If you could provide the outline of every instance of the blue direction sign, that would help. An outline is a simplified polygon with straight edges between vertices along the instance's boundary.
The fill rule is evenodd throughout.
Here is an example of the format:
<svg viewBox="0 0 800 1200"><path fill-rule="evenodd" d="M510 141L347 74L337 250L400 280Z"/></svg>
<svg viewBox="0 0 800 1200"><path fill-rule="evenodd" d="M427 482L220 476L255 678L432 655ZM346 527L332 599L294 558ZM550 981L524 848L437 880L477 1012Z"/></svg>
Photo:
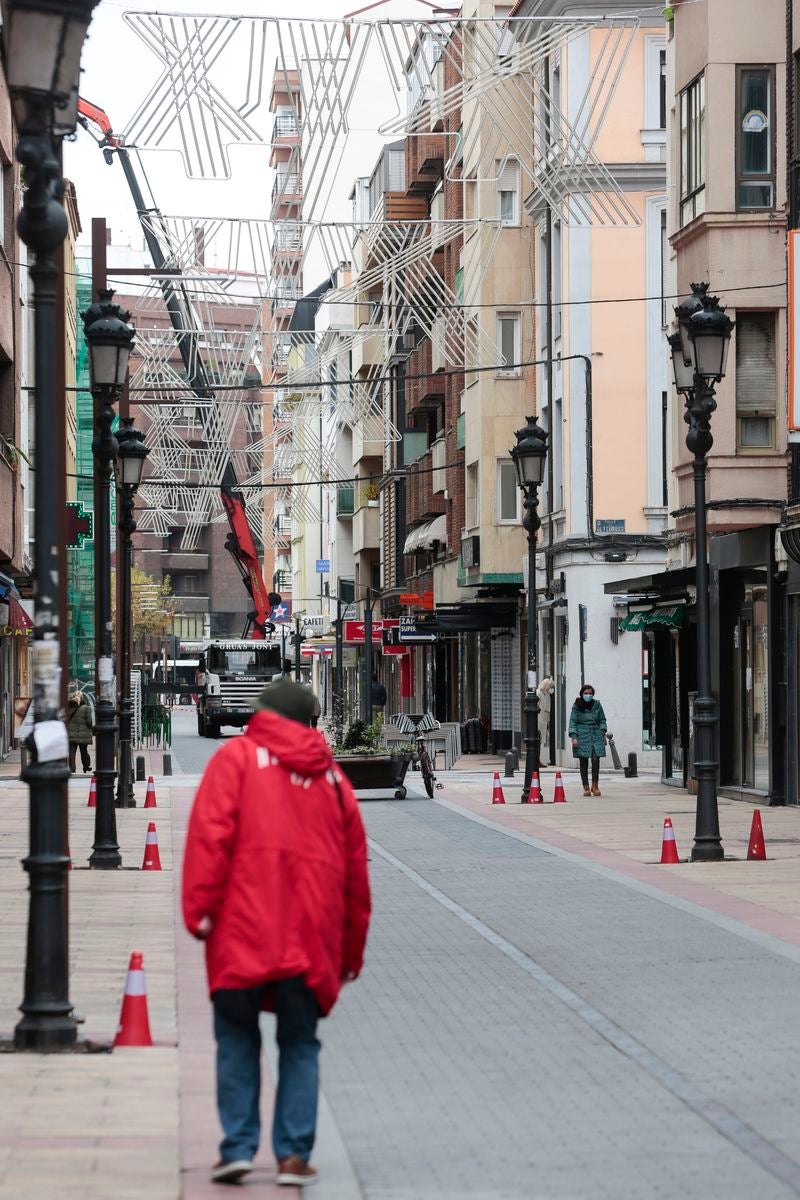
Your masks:
<svg viewBox="0 0 800 1200"><path fill-rule="evenodd" d="M316 573L330 573L330 559L316 559Z"/></svg>

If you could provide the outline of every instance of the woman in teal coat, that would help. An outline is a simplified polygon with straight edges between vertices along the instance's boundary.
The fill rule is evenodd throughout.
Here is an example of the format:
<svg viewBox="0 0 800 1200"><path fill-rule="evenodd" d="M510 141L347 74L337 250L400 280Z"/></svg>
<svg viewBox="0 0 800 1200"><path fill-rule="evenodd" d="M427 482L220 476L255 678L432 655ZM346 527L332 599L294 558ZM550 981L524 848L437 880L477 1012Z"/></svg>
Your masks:
<svg viewBox="0 0 800 1200"><path fill-rule="evenodd" d="M582 688L572 707L569 724L569 732L572 742L573 754L578 757L584 796L600 796L599 782L599 758L605 756L607 726L606 717L601 703L595 699L595 688L586 683ZM590 756L592 767L592 785L590 794L588 774L588 763Z"/></svg>

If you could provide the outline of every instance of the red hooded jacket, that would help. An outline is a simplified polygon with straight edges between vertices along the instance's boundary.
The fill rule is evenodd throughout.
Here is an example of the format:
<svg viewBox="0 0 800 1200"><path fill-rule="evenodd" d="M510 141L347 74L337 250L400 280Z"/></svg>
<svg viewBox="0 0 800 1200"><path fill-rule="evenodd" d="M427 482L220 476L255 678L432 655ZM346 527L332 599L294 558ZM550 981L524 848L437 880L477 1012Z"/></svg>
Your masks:
<svg viewBox="0 0 800 1200"><path fill-rule="evenodd" d="M196 935L205 916L213 927L205 945L209 990L255 986L270 980L302 975L316 995L323 1016L334 1006L344 976L356 976L361 970L371 907L364 830L358 805L348 781L334 765L330 749L320 733L269 711L256 712L243 736L229 741L209 762L194 803L187 834L183 868L183 913L188 932Z"/></svg>

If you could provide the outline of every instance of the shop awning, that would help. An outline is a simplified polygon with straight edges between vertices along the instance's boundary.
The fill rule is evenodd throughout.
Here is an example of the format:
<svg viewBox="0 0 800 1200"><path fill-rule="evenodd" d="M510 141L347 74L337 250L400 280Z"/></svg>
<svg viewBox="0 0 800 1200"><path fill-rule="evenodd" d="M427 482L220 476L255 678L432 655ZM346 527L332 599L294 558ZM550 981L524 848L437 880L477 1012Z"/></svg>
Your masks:
<svg viewBox="0 0 800 1200"><path fill-rule="evenodd" d="M447 546L447 528L446 515L442 514L434 519L415 528L408 534L404 544L403 554L408 554L432 547L433 543L437 542L444 546Z"/></svg>
<svg viewBox="0 0 800 1200"><path fill-rule="evenodd" d="M8 596L9 615L8 620L2 631L5 635L24 635L33 630L33 622L17 600L12 596Z"/></svg>
<svg viewBox="0 0 800 1200"><path fill-rule="evenodd" d="M658 627L680 627L684 624L685 605L674 605L629 613L620 624L620 629L626 631L634 631Z"/></svg>

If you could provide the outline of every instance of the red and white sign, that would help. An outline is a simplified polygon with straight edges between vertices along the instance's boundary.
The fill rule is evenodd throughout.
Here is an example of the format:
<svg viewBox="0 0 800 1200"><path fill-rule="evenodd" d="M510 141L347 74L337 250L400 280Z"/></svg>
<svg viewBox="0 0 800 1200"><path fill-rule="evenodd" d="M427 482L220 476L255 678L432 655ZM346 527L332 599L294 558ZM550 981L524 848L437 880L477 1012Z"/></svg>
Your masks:
<svg viewBox="0 0 800 1200"><path fill-rule="evenodd" d="M410 652L408 646L384 646L381 652L385 655L390 655L403 656Z"/></svg>
<svg viewBox="0 0 800 1200"><path fill-rule="evenodd" d="M344 622L344 630L343 639L346 644L365 644L365 621L355 621L349 620ZM399 626L399 618L385 618L373 620L372 625L372 641L381 641L383 630Z"/></svg>

